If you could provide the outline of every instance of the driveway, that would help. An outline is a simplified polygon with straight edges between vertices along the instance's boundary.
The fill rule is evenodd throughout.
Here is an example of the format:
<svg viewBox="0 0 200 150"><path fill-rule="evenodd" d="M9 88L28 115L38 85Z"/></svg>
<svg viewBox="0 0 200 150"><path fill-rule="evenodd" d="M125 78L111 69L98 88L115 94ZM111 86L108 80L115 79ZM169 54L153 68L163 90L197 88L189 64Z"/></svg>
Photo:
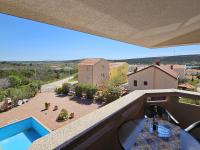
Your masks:
<svg viewBox="0 0 200 150"><path fill-rule="evenodd" d="M70 76L70 77L60 80L47 84L42 85L41 90L41 92L49 92L53 91L57 88L62 86L62 84L68 82L71 78L72 80L73 76ZM74 82L69 82L72 84L76 83L76 81Z"/></svg>

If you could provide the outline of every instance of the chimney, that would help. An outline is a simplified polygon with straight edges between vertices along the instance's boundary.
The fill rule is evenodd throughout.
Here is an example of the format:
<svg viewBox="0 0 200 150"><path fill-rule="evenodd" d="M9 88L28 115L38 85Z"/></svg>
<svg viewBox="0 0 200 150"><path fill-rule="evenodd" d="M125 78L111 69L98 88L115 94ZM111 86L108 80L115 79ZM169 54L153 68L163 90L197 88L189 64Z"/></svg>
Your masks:
<svg viewBox="0 0 200 150"><path fill-rule="evenodd" d="M171 70L173 70L173 65L170 66Z"/></svg>
<svg viewBox="0 0 200 150"><path fill-rule="evenodd" d="M159 59L155 61L155 64L159 66L160 66L160 60Z"/></svg>
<svg viewBox="0 0 200 150"><path fill-rule="evenodd" d="M136 73L138 69L137 66L134 70L134 73Z"/></svg>

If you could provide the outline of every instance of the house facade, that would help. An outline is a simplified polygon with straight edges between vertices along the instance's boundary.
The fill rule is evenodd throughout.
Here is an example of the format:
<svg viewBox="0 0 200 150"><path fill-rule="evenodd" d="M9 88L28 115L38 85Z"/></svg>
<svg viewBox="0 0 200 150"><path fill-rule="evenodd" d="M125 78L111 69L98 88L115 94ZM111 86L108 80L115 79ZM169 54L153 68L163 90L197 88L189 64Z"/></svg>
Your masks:
<svg viewBox="0 0 200 150"><path fill-rule="evenodd" d="M101 86L107 83L109 79L109 62L107 60L99 58L95 58L93 59L86 59L82 61L78 64L78 82L80 83L87 84L91 84L97 86Z"/></svg>
<svg viewBox="0 0 200 150"><path fill-rule="evenodd" d="M111 62L113 63L109 63L110 71L109 69L110 80L117 78L118 78L123 82L121 83L126 83L128 79L127 80L128 67L129 67L128 63L124 62Z"/></svg>
<svg viewBox="0 0 200 150"><path fill-rule="evenodd" d="M152 65L150 66L135 72L128 74L128 87L130 91L138 90L151 89L160 89L177 88L178 86L178 73L168 68L168 67L156 65Z"/></svg>

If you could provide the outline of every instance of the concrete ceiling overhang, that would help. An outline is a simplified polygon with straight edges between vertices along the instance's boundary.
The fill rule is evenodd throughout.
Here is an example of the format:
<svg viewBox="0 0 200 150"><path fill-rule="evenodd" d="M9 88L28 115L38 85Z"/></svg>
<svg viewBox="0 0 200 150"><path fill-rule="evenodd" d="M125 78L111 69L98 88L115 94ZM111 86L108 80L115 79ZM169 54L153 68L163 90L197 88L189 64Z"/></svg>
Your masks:
<svg viewBox="0 0 200 150"><path fill-rule="evenodd" d="M0 0L0 12L11 15L29 19L62 27L80 31L121 41L146 47L160 47L178 45L200 43L200 0Z"/></svg>

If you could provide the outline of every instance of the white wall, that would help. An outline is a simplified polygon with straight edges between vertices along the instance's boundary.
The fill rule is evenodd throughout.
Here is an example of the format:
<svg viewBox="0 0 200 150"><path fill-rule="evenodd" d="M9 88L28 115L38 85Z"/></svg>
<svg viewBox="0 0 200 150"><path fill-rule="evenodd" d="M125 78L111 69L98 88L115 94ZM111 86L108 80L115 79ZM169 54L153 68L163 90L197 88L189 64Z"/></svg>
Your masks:
<svg viewBox="0 0 200 150"><path fill-rule="evenodd" d="M78 82L81 83L88 84L92 84L93 82L93 66L89 65L85 66L87 65L81 65L79 66L78 67Z"/></svg>
<svg viewBox="0 0 200 150"><path fill-rule="evenodd" d="M97 86L99 86L103 85L107 83L109 79L109 65L108 61L107 61L103 59L102 60L98 62L98 63L94 65L93 70L93 84Z"/></svg>
<svg viewBox="0 0 200 150"><path fill-rule="evenodd" d="M152 67L149 68L142 71L140 71L136 73L129 76L128 77L128 82L129 90L131 91L136 90L149 89L153 89L153 83L154 85L153 80L154 68ZM134 86L134 80L137 80L137 86ZM146 86L144 86L144 81L147 81L148 83L148 85Z"/></svg>
<svg viewBox="0 0 200 150"><path fill-rule="evenodd" d="M151 89L160 89L177 88L178 86L178 80L167 74L159 69L155 67L151 67L146 69L145 69L129 76L128 77L128 86L130 91L138 90ZM134 80L137 80L137 86L134 86ZM146 86L144 85L144 81L147 81L148 83L148 85Z"/></svg>

